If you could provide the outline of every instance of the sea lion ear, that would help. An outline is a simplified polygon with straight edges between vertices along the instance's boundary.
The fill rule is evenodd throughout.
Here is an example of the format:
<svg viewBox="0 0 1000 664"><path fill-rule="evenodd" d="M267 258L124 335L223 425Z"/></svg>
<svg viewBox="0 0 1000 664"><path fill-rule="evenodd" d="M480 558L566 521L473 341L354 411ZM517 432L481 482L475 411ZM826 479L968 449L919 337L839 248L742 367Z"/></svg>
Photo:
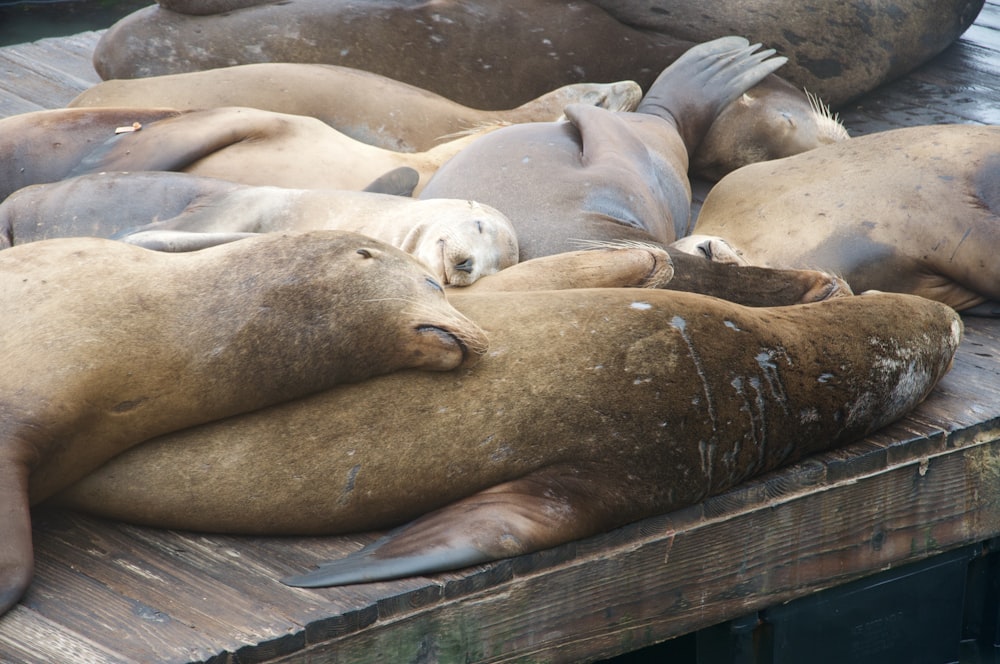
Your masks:
<svg viewBox="0 0 1000 664"><path fill-rule="evenodd" d="M355 252L365 258L373 258L373 254L371 249L366 248L360 248Z"/></svg>

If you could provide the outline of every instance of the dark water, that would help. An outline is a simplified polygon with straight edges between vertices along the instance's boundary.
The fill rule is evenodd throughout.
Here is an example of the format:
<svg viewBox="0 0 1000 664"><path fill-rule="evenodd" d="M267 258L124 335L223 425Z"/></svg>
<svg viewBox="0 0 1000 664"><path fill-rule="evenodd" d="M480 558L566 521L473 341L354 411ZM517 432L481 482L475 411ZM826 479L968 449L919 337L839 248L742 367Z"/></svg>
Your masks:
<svg viewBox="0 0 1000 664"><path fill-rule="evenodd" d="M124 16L142 7L153 4L152 0L0 0L0 46L29 42L44 38L69 35L82 32L107 28Z"/></svg>

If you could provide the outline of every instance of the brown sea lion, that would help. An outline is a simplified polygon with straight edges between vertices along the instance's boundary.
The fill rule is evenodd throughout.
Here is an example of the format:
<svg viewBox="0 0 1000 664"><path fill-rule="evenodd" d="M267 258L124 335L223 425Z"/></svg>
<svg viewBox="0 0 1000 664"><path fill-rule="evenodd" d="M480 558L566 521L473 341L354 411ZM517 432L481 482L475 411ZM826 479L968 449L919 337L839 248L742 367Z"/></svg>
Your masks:
<svg viewBox="0 0 1000 664"><path fill-rule="evenodd" d="M0 203L0 248L48 237L88 234L118 239L147 248L164 251L192 251L265 232L320 230L347 230L378 239L415 256L445 285L464 285L518 262L517 239L509 220L495 209L470 201L451 199L418 199L369 192L322 189L310 190L245 185L183 173L157 172L97 173L23 188Z"/></svg>
<svg viewBox="0 0 1000 664"><path fill-rule="evenodd" d="M623 24L696 42L736 33L766 44L790 59L781 76L801 87L813 91L835 106L839 106L854 98L906 73L941 52L972 24L984 4L983 0L854 0L832 3L805 3L798 0L738 0L734 2L694 3L689 0L590 0L591 4L601 7Z"/></svg>
<svg viewBox="0 0 1000 664"><path fill-rule="evenodd" d="M699 214L695 233L721 236L734 245L751 264L828 270L842 276L857 293L868 289L912 293L935 299L962 311L1000 298L1000 269L996 257L1000 244L1000 126L941 125L904 128L868 135L783 160L750 166L728 175L711 190Z"/></svg>
<svg viewBox="0 0 1000 664"><path fill-rule="evenodd" d="M485 349L483 330L453 309L433 276L410 256L390 246L356 234L332 231L295 234L270 234L189 254L164 254L98 238L53 239L0 251L3 369L0 386L0 613L16 602L32 579L32 552L29 507L71 483L128 447L165 432L253 410L329 387L404 368L447 370L472 363Z"/></svg>
<svg viewBox="0 0 1000 664"><path fill-rule="evenodd" d="M484 127L420 153L403 153L376 147L351 138L315 118L242 107L224 107L199 111L185 111L171 117L142 126L141 130L110 135L104 144L90 153L71 174L75 175L108 171L135 171L140 170L181 171L248 184L303 188L362 190L382 174L401 167L408 167L417 171L420 180L412 192L418 193L432 174L441 164L479 136L496 128ZM80 112L103 109L65 109Z"/></svg>
<svg viewBox="0 0 1000 664"><path fill-rule="evenodd" d="M524 94L518 104L566 82L635 79L645 88L666 63L692 44L735 33L774 48L792 60L784 76L797 87L808 89L837 106L910 70L939 53L971 25L983 5L983 0L939 0L935 1L855 0L839 3L803 3L792 0L744 0L707 5L686 0L645 1L593 0L586 2L563 0L444 0L416 3L405 0L298 0L293 3L265 3L215 16L194 16L162 9L171 6L190 11L193 2L167 3L137 11L108 29L94 53L95 67L102 78L131 78L255 62L324 62L372 71L428 89L469 105L491 108L489 100L505 94Z"/></svg>
<svg viewBox="0 0 1000 664"><path fill-rule="evenodd" d="M94 65L104 79L138 78L263 62L326 63L369 71L428 90L465 105L486 109L511 108L567 84L595 81L636 80L645 90L663 69L696 43L660 33L628 27L590 3L565 0L472 0L413 3L408 0L298 0L293 3L269 3L217 16L189 16L153 6L130 15L108 30L95 50ZM742 127L761 127L773 122L777 114L787 114L803 136L791 138L781 123L775 136L754 136L751 150L740 149L738 154L784 156L822 133L823 118L815 114L800 87L773 85L750 91L756 102L735 115L718 118L720 142L739 135ZM711 164L736 151L727 147L716 153L706 153L702 159Z"/></svg>
<svg viewBox="0 0 1000 664"><path fill-rule="evenodd" d="M617 111L632 111L642 96L641 88L633 80L606 84L578 83L560 87L512 109L488 111L468 107L417 87L366 71L335 65L281 62L252 64L144 78L105 81L86 90L69 103L68 107L162 107L190 110L237 106L315 117L354 139L386 149L404 152L422 152L430 149L452 135L487 124L553 121L561 118L565 106L571 103L590 104Z"/></svg>
<svg viewBox="0 0 1000 664"><path fill-rule="evenodd" d="M491 353L461 375L400 372L251 414L165 436L129 450L56 498L57 504L127 521L163 527L254 534L335 534L386 528L410 522L372 546L289 583L313 586L369 581L457 568L549 547L701 501L752 476L816 452L854 441L901 416L925 397L949 366L961 335L961 321L952 309L919 296L874 294L797 307L750 309L712 298L660 290L598 289L507 293L458 292L451 300L490 333ZM374 414L371 404L392 404Z"/></svg>
<svg viewBox="0 0 1000 664"><path fill-rule="evenodd" d="M687 174L690 155L703 138L720 110L785 61L768 50L755 53L758 47L739 37L728 37L695 46L664 70L633 113L619 113L574 104L566 107L567 122L511 125L483 135L439 168L420 197L469 198L494 206L510 218L518 234L521 260L579 248L580 242L626 240L667 244L687 234L691 203L691 189Z"/></svg>

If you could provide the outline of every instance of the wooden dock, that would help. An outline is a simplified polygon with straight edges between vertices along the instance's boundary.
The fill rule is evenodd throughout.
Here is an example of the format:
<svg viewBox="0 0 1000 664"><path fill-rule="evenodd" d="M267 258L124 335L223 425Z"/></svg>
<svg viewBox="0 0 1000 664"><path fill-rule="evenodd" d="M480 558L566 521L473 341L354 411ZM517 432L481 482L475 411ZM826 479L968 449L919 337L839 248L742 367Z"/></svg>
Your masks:
<svg viewBox="0 0 1000 664"><path fill-rule="evenodd" d="M966 334L953 368L927 400L904 420L851 447L815 457L684 510L646 520L597 537L538 553L456 572L390 582L318 590L292 589L275 579L355 549L376 537L268 538L217 536L134 527L54 510L35 511L36 578L22 602L0 619L0 661L21 663L84 662L586 662L615 656L735 619L868 576L960 549L982 559L1000 533L1000 321L966 317ZM925 123L1000 123L1000 0L990 0L973 27L935 61L840 112L852 134ZM98 32L0 48L0 116L61 106L98 79L89 62Z"/></svg>

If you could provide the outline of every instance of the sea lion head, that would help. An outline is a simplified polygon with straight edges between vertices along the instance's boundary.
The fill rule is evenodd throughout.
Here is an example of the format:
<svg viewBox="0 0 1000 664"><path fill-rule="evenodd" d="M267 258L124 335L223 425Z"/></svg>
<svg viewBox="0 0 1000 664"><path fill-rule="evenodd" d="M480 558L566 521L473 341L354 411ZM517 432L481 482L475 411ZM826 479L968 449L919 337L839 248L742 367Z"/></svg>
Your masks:
<svg viewBox="0 0 1000 664"><path fill-rule="evenodd" d="M494 208L474 202L448 199L426 199L421 203L429 203L422 212L428 219L417 223L404 243L404 247L426 266L447 286L467 286L483 276L489 275L517 263L519 247L515 231L507 217Z"/></svg>
<svg viewBox="0 0 1000 664"><path fill-rule="evenodd" d="M691 234L671 243L672 247L689 254L703 257L714 262L744 265L750 265L749 261L743 256L742 252L722 237L702 234Z"/></svg>
<svg viewBox="0 0 1000 664"><path fill-rule="evenodd" d="M438 276L405 252L380 242L364 241L354 250L361 261L369 261L380 268L381 278L372 271L365 286L371 297L364 300L364 305L373 314L371 336L385 334L396 335L398 339L393 364L410 368L445 371L474 364L486 351L488 342L485 332L475 323L454 309L447 299L444 286Z"/></svg>
<svg viewBox="0 0 1000 664"><path fill-rule="evenodd" d="M723 110L694 154L692 161L692 172L715 181L734 170L749 164L792 156L819 147L848 139L849 135L837 116L816 96L772 77L746 93Z"/></svg>
<svg viewBox="0 0 1000 664"><path fill-rule="evenodd" d="M281 326L297 319L299 329L286 351L294 362L305 346L314 354L341 356L336 368L343 382L352 382L401 369L450 370L475 363L489 345L484 330L449 304L443 284L431 271L409 254L385 242L355 232L339 231L311 231L307 232L270 233L190 254L214 257L213 251L237 257L230 272L253 270L259 283L265 274L269 283L277 282L261 305L276 327L270 331L259 324L245 332L253 339L270 338L283 333ZM281 309L281 317L269 313ZM252 253L240 247L255 247Z"/></svg>

